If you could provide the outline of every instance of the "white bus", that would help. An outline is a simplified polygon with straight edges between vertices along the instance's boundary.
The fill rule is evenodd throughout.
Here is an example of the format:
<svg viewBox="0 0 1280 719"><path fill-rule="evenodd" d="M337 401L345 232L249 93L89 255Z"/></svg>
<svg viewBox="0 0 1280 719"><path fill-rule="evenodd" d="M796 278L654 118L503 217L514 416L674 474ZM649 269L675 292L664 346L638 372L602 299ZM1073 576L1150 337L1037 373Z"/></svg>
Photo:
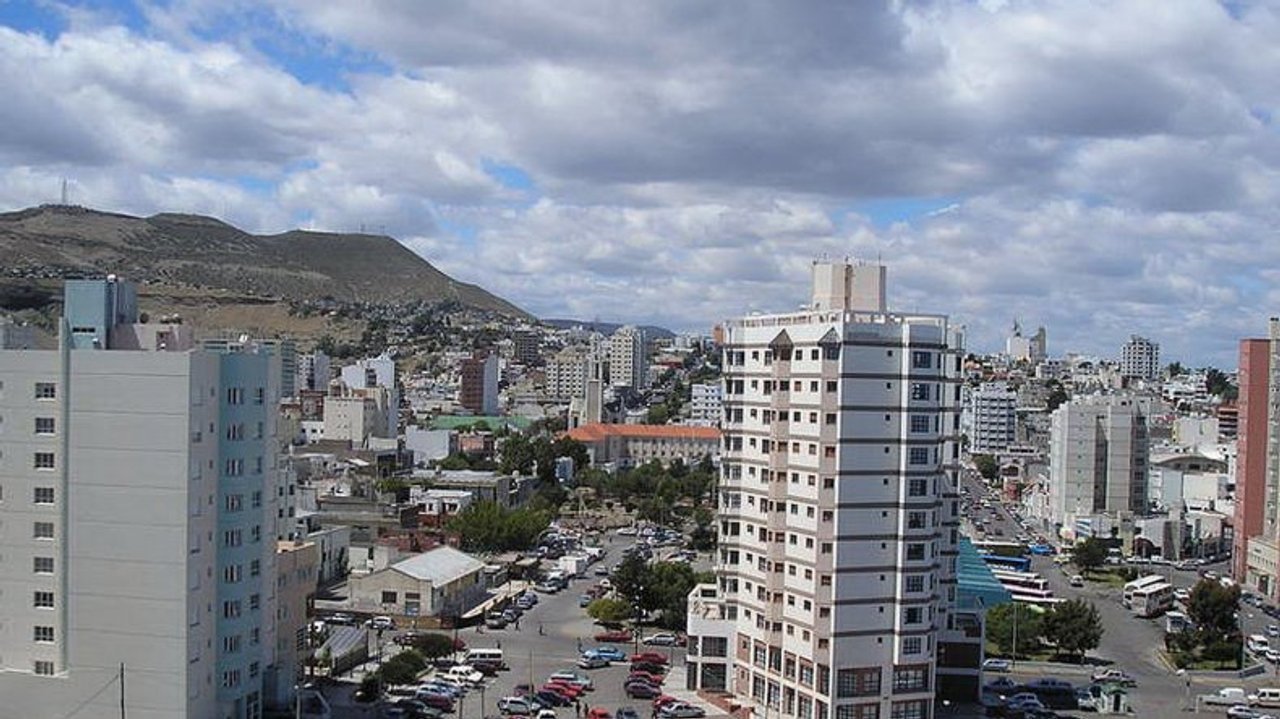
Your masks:
<svg viewBox="0 0 1280 719"><path fill-rule="evenodd" d="M1137 616L1144 617L1157 617L1173 606L1174 596L1174 588L1162 576L1152 575L1129 583L1125 585L1123 596L1123 604Z"/></svg>
<svg viewBox="0 0 1280 719"><path fill-rule="evenodd" d="M465 656L464 663L468 664L487 663L500 666L505 664L503 650L494 648L476 648L467 650Z"/></svg>
<svg viewBox="0 0 1280 719"><path fill-rule="evenodd" d="M1010 594L1015 601L1034 604L1051 604L1062 600L1054 598L1047 580L1036 573L1020 572L997 569L992 569L992 574Z"/></svg>

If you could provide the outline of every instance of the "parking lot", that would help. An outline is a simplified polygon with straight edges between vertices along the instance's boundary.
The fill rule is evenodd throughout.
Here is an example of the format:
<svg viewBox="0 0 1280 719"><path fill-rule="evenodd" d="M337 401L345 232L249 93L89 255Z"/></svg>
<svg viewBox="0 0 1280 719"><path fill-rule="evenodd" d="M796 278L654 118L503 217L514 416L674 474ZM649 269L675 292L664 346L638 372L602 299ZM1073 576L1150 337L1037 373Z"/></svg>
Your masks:
<svg viewBox="0 0 1280 719"><path fill-rule="evenodd" d="M586 576L572 581L567 589L554 594L538 593L539 603L522 615L518 630L513 623L503 629L469 628L459 631L458 636L470 648L501 648L508 669L486 679L480 687L472 690L457 704L455 717L470 719L497 716L499 699L513 694L518 684L542 685L549 675L558 671L571 670L591 677L595 688L581 697L585 709L604 708L614 715L623 707L633 707L641 718L653 716L650 700L627 698L622 685L629 672L629 664L615 662L611 666L587 670L577 666L580 651L602 645L592 637L603 629L591 620L580 605L580 595L601 579L588 570ZM639 651L658 651L667 658L670 670L662 690L683 700L696 701L712 716L719 712L713 706L697 700L692 693L684 691L684 649L679 647L641 647ZM609 566L619 560L625 539L615 537L606 542L608 553L602 562ZM400 650L393 642L393 634L384 637L383 656L387 657ZM612 644L628 656L638 649L635 642ZM577 707L569 706L556 710L559 717L576 717Z"/></svg>

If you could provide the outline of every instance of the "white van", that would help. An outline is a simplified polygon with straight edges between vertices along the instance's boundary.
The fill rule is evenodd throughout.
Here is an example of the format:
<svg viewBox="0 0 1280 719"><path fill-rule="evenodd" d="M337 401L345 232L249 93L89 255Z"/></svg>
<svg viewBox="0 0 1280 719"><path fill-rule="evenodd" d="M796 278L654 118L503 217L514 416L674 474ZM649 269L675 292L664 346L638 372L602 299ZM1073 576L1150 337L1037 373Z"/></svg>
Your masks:
<svg viewBox="0 0 1280 719"><path fill-rule="evenodd" d="M1249 695L1248 700L1250 705L1265 707L1280 707L1280 688L1259 688L1255 694Z"/></svg>
<svg viewBox="0 0 1280 719"><path fill-rule="evenodd" d="M484 675L469 665L463 664L451 667L445 672L445 676L474 685L480 684L484 679Z"/></svg>
<svg viewBox="0 0 1280 719"><path fill-rule="evenodd" d="M464 660L465 664L488 663L501 666L505 664L503 650L494 648L476 648L467 650Z"/></svg>
<svg viewBox="0 0 1280 719"><path fill-rule="evenodd" d="M1264 652L1270 648L1268 639L1265 635L1255 634L1248 637L1246 646L1249 651L1253 653L1259 653Z"/></svg>

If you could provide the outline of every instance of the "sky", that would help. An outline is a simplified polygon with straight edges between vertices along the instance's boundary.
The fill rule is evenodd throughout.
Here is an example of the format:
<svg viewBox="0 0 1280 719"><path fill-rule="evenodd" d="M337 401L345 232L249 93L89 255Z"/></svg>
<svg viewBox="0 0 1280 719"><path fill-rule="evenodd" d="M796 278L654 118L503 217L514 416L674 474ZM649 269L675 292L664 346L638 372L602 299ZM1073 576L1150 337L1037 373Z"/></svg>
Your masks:
<svg viewBox="0 0 1280 719"><path fill-rule="evenodd" d="M301 228L389 233L455 278L479 284L540 316L648 323L706 333L714 322L756 311L788 311L807 301L809 264L817 257L881 260L888 266L891 309L950 314L967 328L970 350L997 351L1012 322L1048 327L1049 351L1115 356L1130 333L1155 339L1166 361L1235 367L1238 338L1265 335L1267 317L1280 313L1280 147L1275 120L1280 99L1280 5L1270 2L1033 0L733 0L541 0L317 2L313 0L0 1L0 210L58 201L63 177L73 204L143 215L164 211L207 213L260 233Z"/></svg>

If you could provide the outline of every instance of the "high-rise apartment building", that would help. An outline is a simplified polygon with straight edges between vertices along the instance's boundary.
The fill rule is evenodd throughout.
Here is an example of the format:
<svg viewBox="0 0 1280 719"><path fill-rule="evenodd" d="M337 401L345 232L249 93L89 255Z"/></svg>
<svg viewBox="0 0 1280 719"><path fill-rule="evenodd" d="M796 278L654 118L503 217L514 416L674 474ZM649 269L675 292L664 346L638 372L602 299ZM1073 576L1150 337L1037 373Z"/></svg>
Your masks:
<svg viewBox="0 0 1280 719"><path fill-rule="evenodd" d="M298 355L297 386L298 391L307 390L327 391L331 376L331 362L329 356L319 349L311 353Z"/></svg>
<svg viewBox="0 0 1280 719"><path fill-rule="evenodd" d="M379 386L387 391L388 399L384 406L387 413L384 423L388 430L388 436L395 437L399 430L400 391L397 382L397 372L394 359L385 354L376 357L363 359L341 368L339 377L349 390L371 389Z"/></svg>
<svg viewBox="0 0 1280 719"><path fill-rule="evenodd" d="M694 687L730 691L756 715L826 719L930 717L941 674L935 671L941 632L952 625L958 521L959 426L957 414L962 338L945 316L894 314L886 309L884 267L815 263L813 305L797 313L750 316L724 325L724 396L722 474L718 497L719 542L715 585L700 585L691 596L689 671Z"/></svg>
<svg viewBox="0 0 1280 719"><path fill-rule="evenodd" d="M1277 580L1280 560L1278 495L1280 491L1280 455L1272 448L1280 435L1280 318L1271 318L1268 339L1243 339L1240 345L1235 514L1234 518L1233 575L1243 585L1274 603L1280 598L1280 584Z"/></svg>
<svg viewBox="0 0 1280 719"><path fill-rule="evenodd" d="M646 336L643 330L635 326L628 325L618 329L609 337L609 382L614 387L629 387L639 390L647 386L647 371L648 357Z"/></svg>
<svg viewBox="0 0 1280 719"><path fill-rule="evenodd" d="M0 691L5 713L28 718L117 715L120 701L116 686L123 670L128 716L140 719L257 717L275 686L275 553L278 449L276 427L279 357L247 347L221 354L192 350L191 335L163 325L138 325L132 285L112 278L69 282L58 350L0 350L0 547Z"/></svg>
<svg viewBox="0 0 1280 719"><path fill-rule="evenodd" d="M1146 413L1134 397L1100 395L1077 398L1058 407L1051 416L1049 514L1051 521L1062 526L1074 526L1077 521L1097 515L1145 514L1147 509L1148 433Z"/></svg>
<svg viewBox="0 0 1280 719"><path fill-rule="evenodd" d="M971 421L969 451L976 454L996 454L1008 451L1009 447L1015 443L1017 422L1017 392L1012 390L1003 382L994 382L981 385L970 394L969 411Z"/></svg>
<svg viewBox="0 0 1280 719"><path fill-rule="evenodd" d="M1144 337L1132 335L1122 348L1121 359L1121 375L1125 377L1151 381L1159 378L1161 373L1159 344Z"/></svg>
<svg viewBox="0 0 1280 719"><path fill-rule="evenodd" d="M604 363L592 348L577 346L572 346L559 351L548 363L546 370L546 393L549 398L560 401L567 401L584 396L588 381L604 379Z"/></svg>
<svg viewBox="0 0 1280 719"><path fill-rule="evenodd" d="M540 364L541 360L540 353L540 345L541 335L536 329L520 329L511 333L513 357L517 363L529 366Z"/></svg>
<svg viewBox="0 0 1280 719"><path fill-rule="evenodd" d="M499 366L496 353L481 351L462 361L460 369L460 382L459 405L476 415L490 416L498 414L498 404Z"/></svg>
<svg viewBox="0 0 1280 719"><path fill-rule="evenodd" d="M717 426L721 419L723 404L722 386L720 384L694 383L690 387L689 418L692 422L709 426Z"/></svg>

